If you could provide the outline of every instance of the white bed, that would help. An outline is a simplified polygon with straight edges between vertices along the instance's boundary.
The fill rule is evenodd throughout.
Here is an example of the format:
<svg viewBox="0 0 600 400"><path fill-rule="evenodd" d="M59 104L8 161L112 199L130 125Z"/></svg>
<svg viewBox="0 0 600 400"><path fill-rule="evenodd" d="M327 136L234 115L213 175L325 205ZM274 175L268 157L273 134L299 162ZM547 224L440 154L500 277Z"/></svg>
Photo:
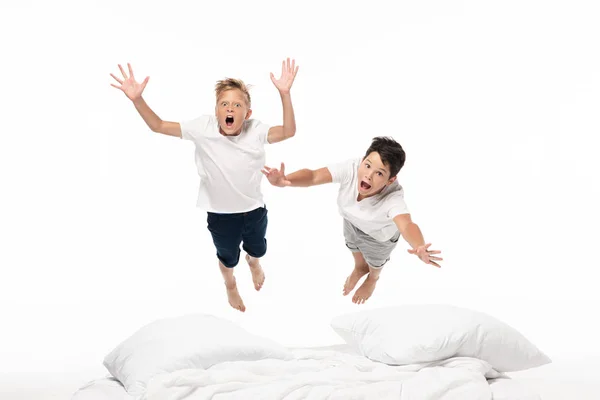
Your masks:
<svg viewBox="0 0 600 400"><path fill-rule="evenodd" d="M108 373L103 377L85 384L72 394L71 400L200 400L209 399L230 400L243 399L290 400L311 399L346 400L350 399L373 400L589 400L600 398L599 372L593 354L586 360L551 358L514 328L485 313L449 305L400 305L339 315L331 319L331 328L343 339L340 344L323 347L287 348L273 340L250 333L231 321L201 313L162 319L149 323L124 340L106 356L103 363ZM28 396L42 400L52 398L45 396Z"/></svg>
<svg viewBox="0 0 600 400"><path fill-rule="evenodd" d="M597 400L600 396L600 366L594 356L584 359L555 358L552 364L509 375L513 378L510 382L500 381L493 381L491 387L495 400L522 400L512 395L509 386L515 386L519 390L523 388L539 395L540 400ZM59 374L55 373L40 374L25 377L6 374L0 374L0 400L131 400L122 385L108 374L103 372L104 368L99 364L96 368L89 368L84 371ZM324 348L349 352L347 345L338 345Z"/></svg>
<svg viewBox="0 0 600 400"><path fill-rule="evenodd" d="M596 364L595 360L570 360L562 359L545 366L525 371L509 374L511 379L492 379L488 381L493 395L493 400L568 400L572 399L583 400L597 400L600 395L600 386L599 379L593 379L600 377L600 368ZM131 400L135 398L128 395L124 388L118 381L107 374L105 377L91 381L72 394L71 400ZM324 347L295 349L291 350L330 351L348 354L355 354L346 343ZM34 397L38 399L53 399L45 395ZM585 371L585 376L581 375L580 371Z"/></svg>

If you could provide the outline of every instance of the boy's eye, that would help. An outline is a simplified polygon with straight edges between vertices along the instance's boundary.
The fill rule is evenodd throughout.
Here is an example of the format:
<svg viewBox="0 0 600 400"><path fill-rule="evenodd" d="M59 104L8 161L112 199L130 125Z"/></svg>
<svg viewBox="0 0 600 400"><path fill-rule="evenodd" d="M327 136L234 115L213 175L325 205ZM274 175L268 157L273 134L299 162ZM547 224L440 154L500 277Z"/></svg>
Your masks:
<svg viewBox="0 0 600 400"><path fill-rule="evenodd" d="M234 105L238 108L241 107L241 104L237 103Z"/></svg>
<svg viewBox="0 0 600 400"><path fill-rule="evenodd" d="M369 164L365 164L366 168L369 168L370 167Z"/></svg>
<svg viewBox="0 0 600 400"><path fill-rule="evenodd" d="M228 104L226 102L222 102L222 106L226 106Z"/></svg>
<svg viewBox="0 0 600 400"><path fill-rule="evenodd" d="M380 176L384 175L380 172L378 172L378 175Z"/></svg>

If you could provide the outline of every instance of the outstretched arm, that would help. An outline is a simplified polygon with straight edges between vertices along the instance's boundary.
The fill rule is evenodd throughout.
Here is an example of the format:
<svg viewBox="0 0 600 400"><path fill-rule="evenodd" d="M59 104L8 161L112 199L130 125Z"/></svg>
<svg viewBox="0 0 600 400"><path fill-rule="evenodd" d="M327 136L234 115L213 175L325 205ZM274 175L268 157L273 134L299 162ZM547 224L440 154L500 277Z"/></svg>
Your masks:
<svg viewBox="0 0 600 400"><path fill-rule="evenodd" d="M284 163L281 163L281 170L265 166L261 172L264 174L272 185L282 187L288 186L301 187L308 187L332 182L332 176L328 168L324 167L316 170L302 169L288 175L285 175L285 168Z"/></svg>
<svg viewBox="0 0 600 400"><path fill-rule="evenodd" d="M298 66L295 66L295 60L292 60L290 65L290 58L282 62L282 69L281 76L277 81L272 72L270 75L272 81L278 90L282 101L283 111L283 125L270 127L267 139L269 143L276 143L285 140L294 136L296 131L296 126L294 112L292 104L290 90L299 68Z"/></svg>
<svg viewBox="0 0 600 400"><path fill-rule="evenodd" d="M419 226L412 221L410 214L401 214L394 217L393 220L402 236L409 244L413 248L408 250L409 254L417 255L424 263L433 265L437 267L442 267L435 261L442 261L442 257L433 256L433 254L439 254L442 252L438 250L429 250L431 243L426 244Z"/></svg>
<svg viewBox="0 0 600 400"><path fill-rule="evenodd" d="M120 64L118 66L121 72L123 78L121 79L111 73L110 75L120 84L118 85L112 84L110 85L124 92L127 97L131 100L140 115L152 131L172 136L181 137L181 128L179 123L175 122L164 121L154 113L141 96L150 78L146 77L143 82L139 83L135 80L134 74L131 66L128 62L129 77Z"/></svg>

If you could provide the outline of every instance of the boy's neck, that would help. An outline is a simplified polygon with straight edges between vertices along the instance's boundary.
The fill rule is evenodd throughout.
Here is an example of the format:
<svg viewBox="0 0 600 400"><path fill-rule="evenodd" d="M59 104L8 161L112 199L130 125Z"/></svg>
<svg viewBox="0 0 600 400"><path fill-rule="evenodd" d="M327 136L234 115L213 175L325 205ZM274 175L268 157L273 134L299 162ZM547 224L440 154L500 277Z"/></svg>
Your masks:
<svg viewBox="0 0 600 400"><path fill-rule="evenodd" d="M242 130L241 128L240 131L236 133L231 134L227 134L222 130L220 126L219 127L219 133L224 136L228 137L239 136L241 134Z"/></svg>

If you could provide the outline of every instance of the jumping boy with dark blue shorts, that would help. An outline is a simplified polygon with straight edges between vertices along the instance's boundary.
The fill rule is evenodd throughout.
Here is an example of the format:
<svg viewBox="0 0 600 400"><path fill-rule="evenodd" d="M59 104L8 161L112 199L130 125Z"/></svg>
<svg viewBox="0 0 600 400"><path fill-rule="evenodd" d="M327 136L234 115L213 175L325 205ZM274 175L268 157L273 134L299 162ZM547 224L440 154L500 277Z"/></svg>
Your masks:
<svg viewBox="0 0 600 400"><path fill-rule="evenodd" d="M175 122L163 121L151 110L142 97L142 93L148 81L148 77L141 83L136 82L131 67L128 63L129 77L119 64L122 79L110 74L120 85L111 84L116 88L122 90L133 103L138 112L152 131L189 140L195 144L195 159L200 180L197 206L207 211L207 224L215 246L221 272L224 278L229 303L234 308L244 312L245 307L236 285L233 269L239 262L241 243L245 252L256 290L261 290L265 277L259 259L264 256L267 250L266 232L268 220L266 207L261 192L261 170L265 162L264 144L281 142L294 136L296 130L294 113L291 100L290 90L298 70L293 59L282 62L282 76L277 80L271 72L271 79L280 94L283 107L283 125L270 126L250 117L252 113L249 91L243 81L235 79L227 79L217 82L215 115L205 115L189 121Z"/></svg>

